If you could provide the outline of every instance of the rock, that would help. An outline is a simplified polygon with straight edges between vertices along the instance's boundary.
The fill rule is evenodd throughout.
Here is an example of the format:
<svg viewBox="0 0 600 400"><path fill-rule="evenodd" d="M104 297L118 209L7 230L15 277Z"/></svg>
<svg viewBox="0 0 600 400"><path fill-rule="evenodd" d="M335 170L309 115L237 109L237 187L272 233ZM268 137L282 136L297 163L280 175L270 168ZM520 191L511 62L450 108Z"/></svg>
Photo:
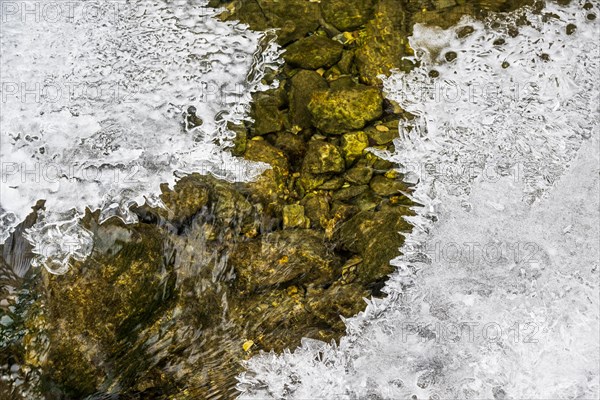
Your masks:
<svg viewBox="0 0 600 400"><path fill-rule="evenodd" d="M302 38L319 27L319 21L321 17L318 3L301 0L286 0L285 2L274 0L235 0L233 3L234 12L223 16L224 20L238 20L248 25L254 30L265 30L269 28L279 28L277 34L277 40L279 44L283 45Z"/></svg>
<svg viewBox="0 0 600 400"><path fill-rule="evenodd" d="M132 381L152 372L153 368L150 358L139 351L138 334L160 316L165 304L169 304L175 293L175 278L172 262L165 263L165 249L163 232L157 226L132 225L123 227L130 231L128 242L120 242L121 249L114 253L103 254L98 251L84 263L76 262L65 275L50 275L44 277L46 294L38 300L43 303L41 309L28 315L28 332L23 342L28 359L38 364L46 379L71 398L83 398L97 391L105 383L116 383L124 391L130 387ZM110 234L111 226L106 224L100 231ZM44 348L45 357L35 356Z"/></svg>
<svg viewBox="0 0 600 400"><path fill-rule="evenodd" d="M234 268L236 275L236 286L247 293L265 289L272 290L274 286L294 283L299 284L306 282L315 285L332 281L336 271L340 266L340 260L328 248L322 237L309 230L283 230L265 235L261 238L240 243L230 255L229 262Z"/></svg>
<svg viewBox="0 0 600 400"><path fill-rule="evenodd" d="M373 11L374 0L321 0L320 4L322 14L325 20L341 31L350 31L364 24L371 18Z"/></svg>
<svg viewBox="0 0 600 400"><path fill-rule="evenodd" d="M380 117L382 113L382 97L380 92L377 88L361 85L357 85L356 87L315 92L308 106L314 125L321 131L328 134L339 134L353 130L358 130L364 127L366 123Z"/></svg>
<svg viewBox="0 0 600 400"><path fill-rule="evenodd" d="M282 130L285 124L285 113L278 108L283 106L282 101L276 93L260 93L255 96L254 102L252 104L252 115L255 121L253 129L255 135L262 135Z"/></svg>
<svg viewBox="0 0 600 400"><path fill-rule="evenodd" d="M344 50L341 57L339 62L338 62L337 66L339 70L342 74L346 74L348 75L353 73L353 65L355 54L353 48L348 50Z"/></svg>
<svg viewBox="0 0 600 400"><path fill-rule="evenodd" d="M311 174L342 173L345 168L344 160L337 146L321 140L312 140L309 145L306 155L303 162L302 170Z"/></svg>
<svg viewBox="0 0 600 400"><path fill-rule="evenodd" d="M364 150L369 146L369 142L368 137L363 131L353 132L344 134L341 138L341 143L340 147L347 166L350 166L357 159L362 156Z"/></svg>
<svg viewBox="0 0 600 400"><path fill-rule="evenodd" d="M356 57L355 62L359 72L361 81L370 85L381 85L378 75L388 75L391 69L397 68L406 72L413 64L401 58L407 54L408 44L407 38L410 33L410 19L406 14L401 3L395 0L380 0L375 7L374 18L366 24L365 36L360 46L356 51Z"/></svg>
<svg viewBox="0 0 600 400"><path fill-rule="evenodd" d="M260 201L273 204L278 202L280 197L285 196L286 179L289 173L289 163L283 151L271 145L265 140L249 140L246 152L243 157L251 161L258 161L268 163L272 168L266 171L255 181L248 184L253 191L254 196Z"/></svg>
<svg viewBox="0 0 600 400"><path fill-rule="evenodd" d="M283 56L284 60L292 66L311 70L315 70L321 67L329 68L338 62L342 54L343 44L320 35L313 35L297 41L288 46Z"/></svg>
<svg viewBox="0 0 600 400"><path fill-rule="evenodd" d="M364 158L366 165L371 166L374 170L379 171L386 171L394 167L393 163L387 160L382 158L371 152L367 152Z"/></svg>
<svg viewBox="0 0 600 400"><path fill-rule="evenodd" d="M387 197L388 196L398 195L402 192L409 192L410 190L408 186L400 180L396 179L391 179L384 176L379 175L372 178L372 179L369 185L373 192L381 196Z"/></svg>
<svg viewBox="0 0 600 400"><path fill-rule="evenodd" d="M376 209L381 203L383 199L379 196L375 194L372 190L368 189L370 190L366 190L359 195L352 199L352 204L356 206L362 211L368 211Z"/></svg>
<svg viewBox="0 0 600 400"><path fill-rule="evenodd" d="M204 182L197 181L192 177L185 177L177 182L173 190L169 189L166 184L161 185L161 189L162 193L160 197L167 209L168 217L177 224L182 224L190 219L198 213L208 204L210 189Z"/></svg>
<svg viewBox="0 0 600 400"><path fill-rule="evenodd" d="M316 72L307 70L299 70L290 80L290 114L290 120L292 124L304 128L308 128L312 126L311 116L307 108L307 106L311 98L312 93L318 90L323 90L328 88L327 84L323 78Z"/></svg>
<svg viewBox="0 0 600 400"><path fill-rule="evenodd" d="M310 228L310 220L305 217L304 208L302 205L296 204L292 204L290 205L285 205L283 208L283 221L284 229L293 228Z"/></svg>
<svg viewBox="0 0 600 400"><path fill-rule="evenodd" d="M346 89L351 88L356 86L357 84L353 79L351 76L342 76L337 79L330 81L330 86L333 90Z"/></svg>
<svg viewBox="0 0 600 400"><path fill-rule="evenodd" d="M362 211L341 225L337 237L343 249L362 256L363 262L357 272L358 281L363 283L374 282L384 278L394 270L389 264L390 260L400 255L399 248L404 241L404 236L398 232L407 232L411 231L411 225L402 218L409 213L403 209L385 211L384 212L368 211Z"/></svg>
<svg viewBox="0 0 600 400"><path fill-rule="evenodd" d="M339 176L338 176L329 180L318 186L318 189L323 190L335 190L339 189L343 186L345 181L343 177Z"/></svg>
<svg viewBox="0 0 600 400"><path fill-rule="evenodd" d="M348 170L345 174L345 178L348 182L356 184L368 184L372 178L373 172L372 168L368 166L362 165L358 165Z"/></svg>
<svg viewBox="0 0 600 400"><path fill-rule="evenodd" d="M322 194L309 194L303 199L302 203L303 203L306 216L310 219L312 227L323 227L325 226L329 211L329 203L326 196Z"/></svg>
<svg viewBox="0 0 600 400"><path fill-rule="evenodd" d="M368 185L360 185L356 186L349 186L341 189L335 192L331 198L335 201L347 201L363 193L369 188Z"/></svg>
<svg viewBox="0 0 600 400"><path fill-rule="evenodd" d="M327 289L318 288L307 290L307 297L308 299L306 307L309 312L323 322L328 321L327 323L331 324L338 329L344 329L345 325L340 316L346 317L355 315L357 311L364 309L364 298L369 298L369 292L359 284L352 283L341 285L335 285Z"/></svg>
<svg viewBox="0 0 600 400"><path fill-rule="evenodd" d="M399 137L398 124L398 120L393 120L388 122L379 124L365 129L365 132L369 138L369 142L373 145L386 145L392 143L395 138Z"/></svg>
<svg viewBox="0 0 600 400"><path fill-rule="evenodd" d="M244 154L247 144L247 128L242 124L235 124L228 122L227 126L229 130L233 131L236 135L233 141L233 146L231 149L232 154L236 156L240 156Z"/></svg>

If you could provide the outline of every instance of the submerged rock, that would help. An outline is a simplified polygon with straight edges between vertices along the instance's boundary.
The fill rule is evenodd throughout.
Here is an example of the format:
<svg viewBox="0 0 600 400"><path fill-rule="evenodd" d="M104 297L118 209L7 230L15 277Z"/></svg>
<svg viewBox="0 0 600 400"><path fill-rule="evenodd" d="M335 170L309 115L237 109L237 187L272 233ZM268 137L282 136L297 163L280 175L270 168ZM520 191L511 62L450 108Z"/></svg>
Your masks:
<svg viewBox="0 0 600 400"><path fill-rule="evenodd" d="M340 266L339 258L327 248L321 236L310 230L285 230L266 234L262 238L241 243L236 247L229 258L230 264L234 269L236 274L236 285L245 293L250 293L263 289L271 289L276 286L306 283L311 286L317 286L334 280L336 271Z"/></svg>
<svg viewBox="0 0 600 400"><path fill-rule="evenodd" d="M366 23L372 16L375 0L352 0L348 1L340 0L321 0L320 4L322 14L325 20L341 31L350 31Z"/></svg>
<svg viewBox="0 0 600 400"><path fill-rule="evenodd" d="M340 226L338 238L344 249L360 255L363 260L361 266L357 271L357 280L363 283L374 282L389 275L394 269L388 262L399 254L399 248L403 243L404 237L400 232L410 232L412 227L403 217L412 213L402 207L388 211L362 211Z"/></svg>
<svg viewBox="0 0 600 400"><path fill-rule="evenodd" d="M344 161L341 153L338 147L330 143L320 140L314 140L310 142L302 167L303 171L313 174L340 173L344 171L345 167Z"/></svg>
<svg viewBox="0 0 600 400"><path fill-rule="evenodd" d="M308 110L307 106L310 101L312 95L315 91L327 89L327 83L319 74L313 71L305 70L299 70L290 80L290 117L291 123L302 128L307 128L311 127L311 116Z"/></svg>
<svg viewBox="0 0 600 400"><path fill-rule="evenodd" d="M368 147L369 143L368 137L363 131L353 132L344 134L341 139L341 150L345 160L348 167L357 159L362 156L364 150Z"/></svg>
<svg viewBox="0 0 600 400"><path fill-rule="evenodd" d="M402 59L409 50L407 37L410 33L410 16L406 14L402 4L395 0L379 0L375 7L374 18L367 23L364 38L356 51L356 64L360 75L361 81L370 85L381 85L381 81L376 77L381 74L388 75L391 70L395 68L406 70L411 67L411 62Z"/></svg>
<svg viewBox="0 0 600 400"><path fill-rule="evenodd" d="M312 121L317 128L323 132L329 134L340 134L352 130L357 130L363 128L367 122L374 120L382 115L382 103L383 99L380 91L376 88L362 85L358 85L350 88L316 91L308 105L308 109L312 117Z"/></svg>
<svg viewBox="0 0 600 400"><path fill-rule="evenodd" d="M323 67L330 67L338 62L342 54L343 44L320 35L313 35L300 40L288 46L283 56L284 60L291 65L296 67L313 70Z"/></svg>
<svg viewBox="0 0 600 400"><path fill-rule="evenodd" d="M253 30L265 30L269 28L277 28L277 41L283 45L306 36L310 32L314 32L319 26L319 21L321 17L318 3L302 0L286 0L285 2L274 0L236 0L232 2L232 8L233 12L228 12L223 17L227 20L237 20L249 25Z"/></svg>

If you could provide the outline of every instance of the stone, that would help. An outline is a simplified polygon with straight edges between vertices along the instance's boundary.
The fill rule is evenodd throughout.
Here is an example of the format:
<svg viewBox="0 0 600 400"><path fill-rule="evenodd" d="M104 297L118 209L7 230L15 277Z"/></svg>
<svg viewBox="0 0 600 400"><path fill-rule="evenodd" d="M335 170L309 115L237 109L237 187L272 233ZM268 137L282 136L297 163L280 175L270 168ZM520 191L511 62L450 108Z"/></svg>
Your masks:
<svg viewBox="0 0 600 400"><path fill-rule="evenodd" d="M306 151L306 144L302 138L298 135L290 132L285 131L277 134L275 140L275 146L283 151L289 160L290 164L295 165L300 163Z"/></svg>
<svg viewBox="0 0 600 400"><path fill-rule="evenodd" d="M311 117L307 107L313 92L320 90L324 90L328 88L326 81L317 72L306 70L299 70L290 80L290 95L289 106L290 120L293 125L297 125L301 128L308 128L312 126Z"/></svg>
<svg viewBox="0 0 600 400"><path fill-rule="evenodd" d="M399 69L407 72L412 66L411 62L402 58L408 54L408 37L411 30L410 18L405 12L401 3L395 0L380 0L375 7L374 16L366 25L365 36L357 50L355 62L359 72L361 81L370 85L382 85L378 75L388 75L392 69Z"/></svg>
<svg viewBox="0 0 600 400"><path fill-rule="evenodd" d="M346 171L345 178L348 182L356 184L368 184L371 179L373 174L373 170L371 167L363 165L356 165L356 166Z"/></svg>
<svg viewBox="0 0 600 400"><path fill-rule="evenodd" d="M342 173L345 168L344 160L338 147L322 140L314 140L309 143L307 152L303 162L302 170L311 174Z"/></svg>
<svg viewBox="0 0 600 400"><path fill-rule="evenodd" d="M306 228L310 227L310 220L305 217L304 206L297 204L293 204L289 205L285 205L283 208L283 221L284 229L295 228Z"/></svg>
<svg viewBox="0 0 600 400"><path fill-rule="evenodd" d="M356 186L350 186L340 189L333 194L332 199L335 201L347 201L363 193L369 188L368 185L360 185Z"/></svg>
<svg viewBox="0 0 600 400"><path fill-rule="evenodd" d="M322 14L324 19L341 31L350 31L355 29L366 23L372 17L374 0L321 0L320 4Z"/></svg>
<svg viewBox="0 0 600 400"><path fill-rule="evenodd" d="M252 112L251 114L255 121L253 128L254 135L263 135L282 130L285 125L285 113L279 109L283 106L280 98L275 93L261 93L256 95L253 103L252 104Z"/></svg>
<svg viewBox="0 0 600 400"><path fill-rule="evenodd" d="M304 208L306 216L310 219L312 227L323 227L325 226L330 207L327 198L324 194L308 194L302 201Z"/></svg>
<svg viewBox="0 0 600 400"><path fill-rule="evenodd" d="M320 24L321 15L318 3L302 0L286 0L285 2L276 0L235 0L232 5L234 11L222 16L224 20L238 20L248 25L254 30L265 30L269 28L278 28L277 35L277 42L282 45L301 39L318 28Z"/></svg>
<svg viewBox="0 0 600 400"><path fill-rule="evenodd" d="M383 99L379 89L362 85L358 85L354 87L341 89L317 91L313 95L308 105L308 109L310 113L315 127L327 134L339 134L350 131L362 129L367 122L377 119L382 115L382 103Z"/></svg>
<svg viewBox="0 0 600 400"><path fill-rule="evenodd" d="M398 195L402 192L409 192L410 190L408 186L405 183L398 179L391 179L384 176L380 175L373 177L369 185L373 192L381 196L387 197L388 196Z"/></svg>
<svg viewBox="0 0 600 400"><path fill-rule="evenodd" d="M284 60L292 66L311 70L315 70L322 67L329 68L338 62L341 57L343 49L343 44L320 35L313 35L297 41L288 46L283 56Z"/></svg>
<svg viewBox="0 0 600 400"><path fill-rule="evenodd" d="M347 166L352 165L355 160L362 156L363 152L369 145L369 140L367 135L362 131L356 131L358 132L353 132L342 135L340 147Z"/></svg>
<svg viewBox="0 0 600 400"><path fill-rule="evenodd" d="M393 120L388 122L379 124L365 129L365 133L368 135L369 141L371 145L386 145L392 143L395 138L399 137L398 124L398 120Z"/></svg>
<svg viewBox="0 0 600 400"><path fill-rule="evenodd" d="M340 260L328 247L319 235L309 230L291 230L290 229L266 234L262 238L239 243L229 257L229 264L234 268L236 275L236 286L241 290L248 293L266 289L271 290L277 286L294 282L298 284L309 282L313 285L332 281L336 270L340 267Z"/></svg>
<svg viewBox="0 0 600 400"><path fill-rule="evenodd" d="M404 241L404 236L399 232L409 232L412 227L403 217L409 213L405 208L383 212L371 211L362 211L341 225L337 237L343 249L359 255L364 260L357 272L359 282L373 282L384 278L395 269L389 264L390 260L400 255L399 248Z"/></svg>
<svg viewBox="0 0 600 400"><path fill-rule="evenodd" d="M231 153L236 156L240 156L244 154L247 144L247 128L242 124L236 124L228 122L227 126L229 130L233 131L235 133L235 137L233 140L233 146L231 149Z"/></svg>

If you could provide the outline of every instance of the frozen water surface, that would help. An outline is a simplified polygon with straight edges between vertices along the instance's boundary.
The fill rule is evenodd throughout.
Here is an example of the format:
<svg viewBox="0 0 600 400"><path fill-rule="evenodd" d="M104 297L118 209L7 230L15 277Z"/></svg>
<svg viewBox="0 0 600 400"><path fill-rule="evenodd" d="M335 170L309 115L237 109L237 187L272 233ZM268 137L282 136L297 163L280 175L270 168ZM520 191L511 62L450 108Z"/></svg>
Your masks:
<svg viewBox="0 0 600 400"><path fill-rule="evenodd" d="M552 399L565 398L590 399L599 397L599 201L599 33L597 20L590 20L579 2L564 8L549 4L545 11L554 14L545 22L528 10L524 12L531 24L519 26L519 34L513 38L508 31L522 11L494 24L467 20L449 31L416 26L410 43L422 65L410 74L396 74L385 80L385 92L418 118L400 127L403 136L396 141L396 153L386 156L400 163L408 177L418 183L414 198L424 206L412 220L416 227L393 264L399 268L383 289L390 294L385 300L370 300L365 311L347 320L347 335L338 346L307 339L299 349L279 355L265 353L250 360L239 384L244 399L284 398L363 399ZM461 39L454 33L462 26L472 25L476 32ZM447 51L455 51L458 57L452 63L443 61ZM566 34L566 26L572 23L578 28L571 36ZM431 69L439 72L437 79L429 76Z"/></svg>
<svg viewBox="0 0 600 400"><path fill-rule="evenodd" d="M158 204L159 185L163 182L174 183L175 173L208 172L229 180L251 180L264 170L265 164L250 163L222 151L234 134L226 129L227 121L238 122L245 117L252 91L265 89L260 82L266 67L277 65L279 52L270 35L251 31L240 25L220 22L212 17L215 12L202 1L133 1L68 2L2 2L1 49L2 100L0 118L2 175L0 205L0 243L30 213L37 200L46 199L46 211L28 235L40 257L37 262L58 273L66 271L68 257L84 258L90 251L90 236L77 222L86 208L102 210L102 218L117 216L130 223L136 220L127 208L133 203ZM182 113L192 104L205 123L189 133L181 127Z"/></svg>

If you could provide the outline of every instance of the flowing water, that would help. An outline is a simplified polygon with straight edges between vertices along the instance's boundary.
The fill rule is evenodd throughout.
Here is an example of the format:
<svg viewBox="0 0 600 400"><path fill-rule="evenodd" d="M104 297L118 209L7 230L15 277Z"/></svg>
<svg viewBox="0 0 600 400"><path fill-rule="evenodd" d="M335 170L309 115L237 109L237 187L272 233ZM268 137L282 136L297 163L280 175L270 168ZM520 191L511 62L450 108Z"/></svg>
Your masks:
<svg viewBox="0 0 600 400"><path fill-rule="evenodd" d="M417 184L414 200L425 205L411 221L415 226L395 264L398 269L383 289L390 295L384 300L369 300L365 312L347 320L348 333L338 346L307 339L293 352L260 355L250 360L238 386L244 398L436 399L459 398L599 398L598 227L599 26L597 5L587 9L574 0L568 7L548 3L549 18L525 10L485 21L466 20L447 31L416 26L410 42L420 66L409 74L397 73L384 80L385 93L418 118L400 126L402 135L393 154L382 154L402 166L407 177ZM2 56L0 240L5 241L41 197L48 209L28 233L37 266L45 265L53 274L66 271L68 258L83 259L90 253L91 235L78 223L86 208L102 210L102 220L114 215L129 223L136 219L128 210L132 202L158 204L159 183L173 183L177 175L191 171L209 172L230 181L250 181L264 170L264 165L239 160L223 150L232 138L225 122L245 119L251 92L267 88L260 81L267 67L278 65L279 50L269 37L236 24L219 22L203 3L156 1L81 3L48 7L36 2L2 2ZM182 114L189 105L195 105L204 124L188 133L180 124ZM475 28L473 33L460 39L456 32L465 25ZM18 275L25 275L29 259L19 263ZM457 53L454 61L446 62L449 51ZM516 24L523 14L530 23Z"/></svg>

